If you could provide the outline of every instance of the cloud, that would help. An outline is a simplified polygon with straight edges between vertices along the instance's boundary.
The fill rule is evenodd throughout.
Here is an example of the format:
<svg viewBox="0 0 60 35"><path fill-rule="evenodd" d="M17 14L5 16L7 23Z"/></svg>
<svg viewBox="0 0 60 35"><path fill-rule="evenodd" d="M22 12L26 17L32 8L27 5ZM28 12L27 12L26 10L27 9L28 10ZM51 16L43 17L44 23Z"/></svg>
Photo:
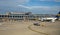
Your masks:
<svg viewBox="0 0 60 35"><path fill-rule="evenodd" d="M60 0L55 0L56 2L60 2Z"/></svg>
<svg viewBox="0 0 60 35"><path fill-rule="evenodd" d="M30 7L32 12L44 14L42 13L46 14L44 13L51 14L57 14L60 10L60 6L32 6Z"/></svg>
<svg viewBox="0 0 60 35"><path fill-rule="evenodd" d="M40 8L47 9L51 7L48 6L33 6L29 8L35 9L33 8Z"/></svg>
<svg viewBox="0 0 60 35"><path fill-rule="evenodd" d="M11 2L9 3L14 2L11 4L16 3L21 3L19 4L24 3L26 3L30 1L28 0L0 0L0 2L4 2L2 3L7 2Z"/></svg>
<svg viewBox="0 0 60 35"><path fill-rule="evenodd" d="M29 0L0 0L0 6L5 6L16 7L16 6L21 4L25 4L29 2Z"/></svg>
<svg viewBox="0 0 60 35"><path fill-rule="evenodd" d="M18 4L19 3L26 3L30 1L28 0L16 0Z"/></svg>
<svg viewBox="0 0 60 35"><path fill-rule="evenodd" d="M34 9L38 9L39 11L39 9L46 10L50 10L48 11L52 10L59 11L60 10L60 6L32 6L30 7L22 5L17 5L28 9L32 9L30 10Z"/></svg>
<svg viewBox="0 0 60 35"><path fill-rule="evenodd" d="M32 6L31 9L38 9L49 10L58 10L59 11L60 10L60 6Z"/></svg>
<svg viewBox="0 0 60 35"><path fill-rule="evenodd" d="M49 1L60 2L60 0L39 0L42 1Z"/></svg>
<svg viewBox="0 0 60 35"><path fill-rule="evenodd" d="M29 9L30 9L30 7L22 5L18 5L18 6L23 7Z"/></svg>
<svg viewBox="0 0 60 35"><path fill-rule="evenodd" d="M39 0L42 1L54 1L52 0Z"/></svg>

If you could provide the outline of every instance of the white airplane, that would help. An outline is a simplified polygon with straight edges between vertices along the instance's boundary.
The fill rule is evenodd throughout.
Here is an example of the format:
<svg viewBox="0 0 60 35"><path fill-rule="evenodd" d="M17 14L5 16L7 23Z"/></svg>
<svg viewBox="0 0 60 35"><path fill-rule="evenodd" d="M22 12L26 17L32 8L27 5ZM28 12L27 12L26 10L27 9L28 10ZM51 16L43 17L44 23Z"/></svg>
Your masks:
<svg viewBox="0 0 60 35"><path fill-rule="evenodd" d="M54 21L58 18L54 17L44 17L46 18L41 18L41 21L47 20L51 20L52 22L56 22Z"/></svg>
<svg viewBox="0 0 60 35"><path fill-rule="evenodd" d="M43 18L42 16L41 21L48 20L52 20L50 21L55 22L56 19L58 19L59 21L60 17L60 12L55 16L57 17L45 17Z"/></svg>

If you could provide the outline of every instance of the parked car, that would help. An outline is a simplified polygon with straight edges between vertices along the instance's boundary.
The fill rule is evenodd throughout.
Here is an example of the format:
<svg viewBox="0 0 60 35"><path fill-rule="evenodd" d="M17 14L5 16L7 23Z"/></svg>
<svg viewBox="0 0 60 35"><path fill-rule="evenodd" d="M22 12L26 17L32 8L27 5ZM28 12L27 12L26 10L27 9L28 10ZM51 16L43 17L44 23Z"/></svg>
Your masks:
<svg viewBox="0 0 60 35"><path fill-rule="evenodd" d="M40 24L36 22L37 23L33 23L34 25L39 26L40 26Z"/></svg>

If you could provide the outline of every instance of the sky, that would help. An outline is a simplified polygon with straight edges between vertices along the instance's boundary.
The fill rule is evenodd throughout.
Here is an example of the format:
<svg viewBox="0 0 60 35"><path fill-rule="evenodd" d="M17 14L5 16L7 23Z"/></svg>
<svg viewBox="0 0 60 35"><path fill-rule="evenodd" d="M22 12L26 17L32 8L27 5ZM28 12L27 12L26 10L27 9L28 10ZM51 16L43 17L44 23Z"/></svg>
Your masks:
<svg viewBox="0 0 60 35"><path fill-rule="evenodd" d="M7 12L31 12L37 14L57 14L60 10L60 0L0 0L0 14L3 14Z"/></svg>

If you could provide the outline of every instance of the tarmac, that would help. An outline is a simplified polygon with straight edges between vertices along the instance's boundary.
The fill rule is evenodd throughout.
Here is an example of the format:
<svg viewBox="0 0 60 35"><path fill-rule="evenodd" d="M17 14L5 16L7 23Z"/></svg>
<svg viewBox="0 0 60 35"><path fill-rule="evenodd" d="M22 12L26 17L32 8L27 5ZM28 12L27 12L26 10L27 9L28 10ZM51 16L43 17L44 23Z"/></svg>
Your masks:
<svg viewBox="0 0 60 35"><path fill-rule="evenodd" d="M60 35L60 21L57 21L53 23L51 22L47 22L35 21L13 21L15 22L10 21L8 22L0 22L0 35ZM32 24L35 22L39 22L40 24L40 26L36 26Z"/></svg>

